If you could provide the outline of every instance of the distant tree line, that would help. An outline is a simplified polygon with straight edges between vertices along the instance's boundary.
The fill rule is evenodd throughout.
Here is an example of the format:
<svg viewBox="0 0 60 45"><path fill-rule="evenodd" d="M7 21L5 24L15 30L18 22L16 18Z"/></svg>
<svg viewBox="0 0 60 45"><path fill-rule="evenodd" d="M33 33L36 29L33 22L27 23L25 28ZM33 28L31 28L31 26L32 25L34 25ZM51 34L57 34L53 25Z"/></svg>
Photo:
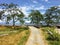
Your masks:
<svg viewBox="0 0 60 45"><path fill-rule="evenodd" d="M32 9L27 19L30 18L31 22L29 22L38 26L39 25L41 25L41 22L45 21L43 22L45 22L47 26L53 25L53 26L58 23L59 23L60 19L60 7L56 6L52 6L54 7L51 7L45 11L45 14L41 14L39 10L34 10ZM2 3L4 4L0 4L0 6L3 10L0 11L0 20L6 19L6 24L9 24L9 21L12 20L13 20L13 26L15 26L15 22L20 21L20 24L24 24L25 21L24 20L25 15L18 7L17 9L18 5L17 4L9 3L11 4ZM8 12L7 15L4 15L5 12Z"/></svg>
<svg viewBox="0 0 60 45"><path fill-rule="evenodd" d="M44 26L54 26L58 23L60 22L60 7L56 6L54 6L46 10L45 14L42 14L38 11L40 10L32 10L29 16L31 20L31 23L37 24L38 25L36 26L41 25L41 20L43 23L43 21L47 24Z"/></svg>

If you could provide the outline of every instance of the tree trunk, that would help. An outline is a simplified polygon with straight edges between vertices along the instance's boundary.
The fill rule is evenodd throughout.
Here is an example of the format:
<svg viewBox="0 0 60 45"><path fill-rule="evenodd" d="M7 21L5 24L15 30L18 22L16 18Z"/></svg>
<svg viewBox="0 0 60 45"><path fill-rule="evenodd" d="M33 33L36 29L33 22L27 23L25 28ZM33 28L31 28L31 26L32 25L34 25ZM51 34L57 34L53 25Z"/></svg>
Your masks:
<svg viewBox="0 0 60 45"><path fill-rule="evenodd" d="M1 20L1 16L0 14L0 18Z"/></svg>
<svg viewBox="0 0 60 45"><path fill-rule="evenodd" d="M15 29L15 21L13 16L13 29Z"/></svg>
<svg viewBox="0 0 60 45"><path fill-rule="evenodd" d="M50 27L49 23L48 22L47 26Z"/></svg>

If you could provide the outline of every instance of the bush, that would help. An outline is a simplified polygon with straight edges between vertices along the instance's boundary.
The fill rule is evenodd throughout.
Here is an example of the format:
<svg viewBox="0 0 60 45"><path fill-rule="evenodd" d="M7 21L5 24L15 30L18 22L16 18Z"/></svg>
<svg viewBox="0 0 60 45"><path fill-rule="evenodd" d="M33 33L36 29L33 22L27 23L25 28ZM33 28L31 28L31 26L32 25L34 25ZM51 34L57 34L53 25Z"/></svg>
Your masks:
<svg viewBox="0 0 60 45"><path fill-rule="evenodd" d="M45 35L46 35L46 40L50 43L48 44L55 45L60 45L60 34L56 33L55 28L56 27L45 27L41 29L43 30ZM46 34L46 32L47 32L47 33Z"/></svg>

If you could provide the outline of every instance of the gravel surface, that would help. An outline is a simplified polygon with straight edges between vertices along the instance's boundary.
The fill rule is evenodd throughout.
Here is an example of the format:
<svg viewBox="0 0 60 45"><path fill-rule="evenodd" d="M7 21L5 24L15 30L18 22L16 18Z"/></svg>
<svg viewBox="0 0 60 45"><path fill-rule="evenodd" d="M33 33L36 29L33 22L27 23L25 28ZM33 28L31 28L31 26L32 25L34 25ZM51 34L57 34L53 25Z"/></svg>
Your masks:
<svg viewBox="0 0 60 45"><path fill-rule="evenodd" d="M26 44L27 45L46 45L43 39L43 37L40 32L40 30L32 26L29 26L30 30L31 31L30 36Z"/></svg>

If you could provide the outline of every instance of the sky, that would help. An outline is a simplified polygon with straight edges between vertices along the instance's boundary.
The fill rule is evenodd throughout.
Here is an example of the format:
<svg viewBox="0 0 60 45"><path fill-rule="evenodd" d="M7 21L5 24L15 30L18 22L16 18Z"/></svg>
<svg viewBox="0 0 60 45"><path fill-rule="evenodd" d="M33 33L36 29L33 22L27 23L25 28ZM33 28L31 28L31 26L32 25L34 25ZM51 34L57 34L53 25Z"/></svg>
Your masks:
<svg viewBox="0 0 60 45"><path fill-rule="evenodd" d="M30 13L30 10L34 9L39 10L43 15L45 11L45 10L53 6L60 6L60 0L0 0L0 3L11 3L18 4L20 9L21 7L23 12L26 16Z"/></svg>
<svg viewBox="0 0 60 45"><path fill-rule="evenodd" d="M24 13L27 17L30 12L30 10L35 9L35 10L39 10L42 14L44 14L46 10L47 9L53 6L60 6L60 0L0 0L0 3L9 3L7 4L11 3L18 4L20 6L17 8L21 8L23 13Z"/></svg>

